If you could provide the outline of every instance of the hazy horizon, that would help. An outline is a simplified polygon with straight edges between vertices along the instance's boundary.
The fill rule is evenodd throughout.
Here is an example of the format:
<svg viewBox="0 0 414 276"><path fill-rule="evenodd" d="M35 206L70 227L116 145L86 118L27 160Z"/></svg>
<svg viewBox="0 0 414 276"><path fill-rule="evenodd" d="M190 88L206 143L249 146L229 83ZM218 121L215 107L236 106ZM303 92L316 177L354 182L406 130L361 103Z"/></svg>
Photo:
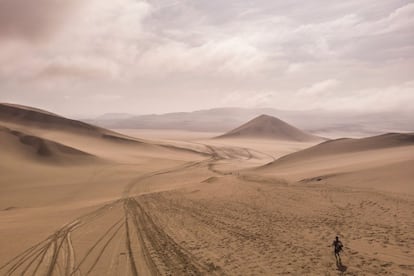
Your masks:
<svg viewBox="0 0 414 276"><path fill-rule="evenodd" d="M6 0L0 3L0 101L37 107L71 117L92 117L107 113L158 114L233 106L251 108L265 107L286 110L319 110L357 112L413 112L414 92L414 3L400 0L386 1L351 1L334 3L324 0L312 2L294 1L290 2L263 0L252 2L231 0L224 3L217 1L124 1L95 0L62 2L49 0L36 1Z"/></svg>

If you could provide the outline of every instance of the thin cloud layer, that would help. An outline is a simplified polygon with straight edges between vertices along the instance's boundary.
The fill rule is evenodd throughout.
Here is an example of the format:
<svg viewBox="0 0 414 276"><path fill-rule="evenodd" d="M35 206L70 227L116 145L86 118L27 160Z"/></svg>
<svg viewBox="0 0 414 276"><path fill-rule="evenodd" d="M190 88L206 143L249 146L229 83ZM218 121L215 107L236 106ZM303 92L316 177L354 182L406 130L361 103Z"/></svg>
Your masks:
<svg viewBox="0 0 414 276"><path fill-rule="evenodd" d="M352 109L373 110L413 109L406 101L414 102L412 90L414 63L414 4L404 0L379 1L350 1L333 3L327 0L309 1L216 1L163 0L153 1L132 0L42 1L5 0L0 2L0 101L9 101L32 105L66 113L87 115L119 111L137 113L178 111L221 106L270 107L285 109Z"/></svg>

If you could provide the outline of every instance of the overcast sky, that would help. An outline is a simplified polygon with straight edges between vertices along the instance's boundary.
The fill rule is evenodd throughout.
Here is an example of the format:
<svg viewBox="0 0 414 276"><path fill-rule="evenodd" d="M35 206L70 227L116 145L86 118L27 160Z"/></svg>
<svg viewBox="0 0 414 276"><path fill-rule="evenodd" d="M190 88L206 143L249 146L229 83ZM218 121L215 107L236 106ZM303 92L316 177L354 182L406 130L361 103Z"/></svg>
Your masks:
<svg viewBox="0 0 414 276"><path fill-rule="evenodd" d="M255 107L271 107L281 109L337 109L380 111L401 110L414 111L414 2L399 0L353 0L343 1L321 0L225 0L158 0L150 1L128 0L0 0L0 102L11 102L34 106L67 115L91 116L107 112L160 113L228 106Z"/></svg>

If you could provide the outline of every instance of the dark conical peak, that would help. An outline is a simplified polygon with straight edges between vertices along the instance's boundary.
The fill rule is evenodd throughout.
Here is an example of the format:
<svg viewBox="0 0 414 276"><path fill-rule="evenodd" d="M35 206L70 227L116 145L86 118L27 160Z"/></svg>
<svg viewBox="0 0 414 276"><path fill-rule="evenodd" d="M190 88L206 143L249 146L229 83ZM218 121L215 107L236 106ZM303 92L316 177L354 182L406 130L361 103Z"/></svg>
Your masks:
<svg viewBox="0 0 414 276"><path fill-rule="evenodd" d="M275 117L264 114L262 114L237 128L230 131L219 137L222 138L260 138L273 139L295 141L310 141L321 140L321 138L305 132L296 128L285 122Z"/></svg>

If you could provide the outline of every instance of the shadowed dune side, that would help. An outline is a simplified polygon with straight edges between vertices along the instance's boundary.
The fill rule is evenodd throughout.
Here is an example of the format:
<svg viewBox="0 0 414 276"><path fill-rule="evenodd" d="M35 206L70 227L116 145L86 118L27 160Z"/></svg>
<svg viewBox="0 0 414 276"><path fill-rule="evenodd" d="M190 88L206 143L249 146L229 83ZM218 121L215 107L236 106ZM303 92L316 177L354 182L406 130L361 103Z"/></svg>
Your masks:
<svg viewBox="0 0 414 276"><path fill-rule="evenodd" d="M11 125L18 126L25 128L32 128L59 131L65 131L71 133L78 133L76 134L98 137L112 141L121 142L134 143L143 142L138 139L126 136L107 129L102 128L76 120L69 119L53 113L39 109L25 106L5 103L0 103L0 121L7 126Z"/></svg>
<svg viewBox="0 0 414 276"><path fill-rule="evenodd" d="M301 142L319 141L323 140L323 138L307 133L290 125L283 121L275 117L270 116L266 115L261 115L257 117L237 128L215 138L247 138L270 139Z"/></svg>
<svg viewBox="0 0 414 276"><path fill-rule="evenodd" d="M78 131L82 131L91 133L95 132L96 133L104 133L107 131L105 129L93 126L76 120L72 120L46 111L34 108L18 105L2 103L0 105L0 120L5 121L12 123L16 123L23 124L30 126L47 127L52 127L60 129L77 129Z"/></svg>
<svg viewBox="0 0 414 276"><path fill-rule="evenodd" d="M168 155L175 151L193 155L205 156L206 152L201 152L195 151L186 147L172 147L152 141L130 136L75 120L69 119L53 113L39 109L20 105L4 103L0 103L0 125L24 133L28 133L39 138L48 140L55 141L59 144L63 144L69 147L101 157L105 159L112 159L112 152L116 155L125 156L136 155L141 153L148 156L155 155L159 156Z"/></svg>
<svg viewBox="0 0 414 276"><path fill-rule="evenodd" d="M14 158L22 158L22 160L43 161L49 161L53 164L62 163L77 163L81 161L98 161L99 159L91 154L63 144L26 133L1 126L0 127L0 135L3 147L2 151L3 157Z"/></svg>

